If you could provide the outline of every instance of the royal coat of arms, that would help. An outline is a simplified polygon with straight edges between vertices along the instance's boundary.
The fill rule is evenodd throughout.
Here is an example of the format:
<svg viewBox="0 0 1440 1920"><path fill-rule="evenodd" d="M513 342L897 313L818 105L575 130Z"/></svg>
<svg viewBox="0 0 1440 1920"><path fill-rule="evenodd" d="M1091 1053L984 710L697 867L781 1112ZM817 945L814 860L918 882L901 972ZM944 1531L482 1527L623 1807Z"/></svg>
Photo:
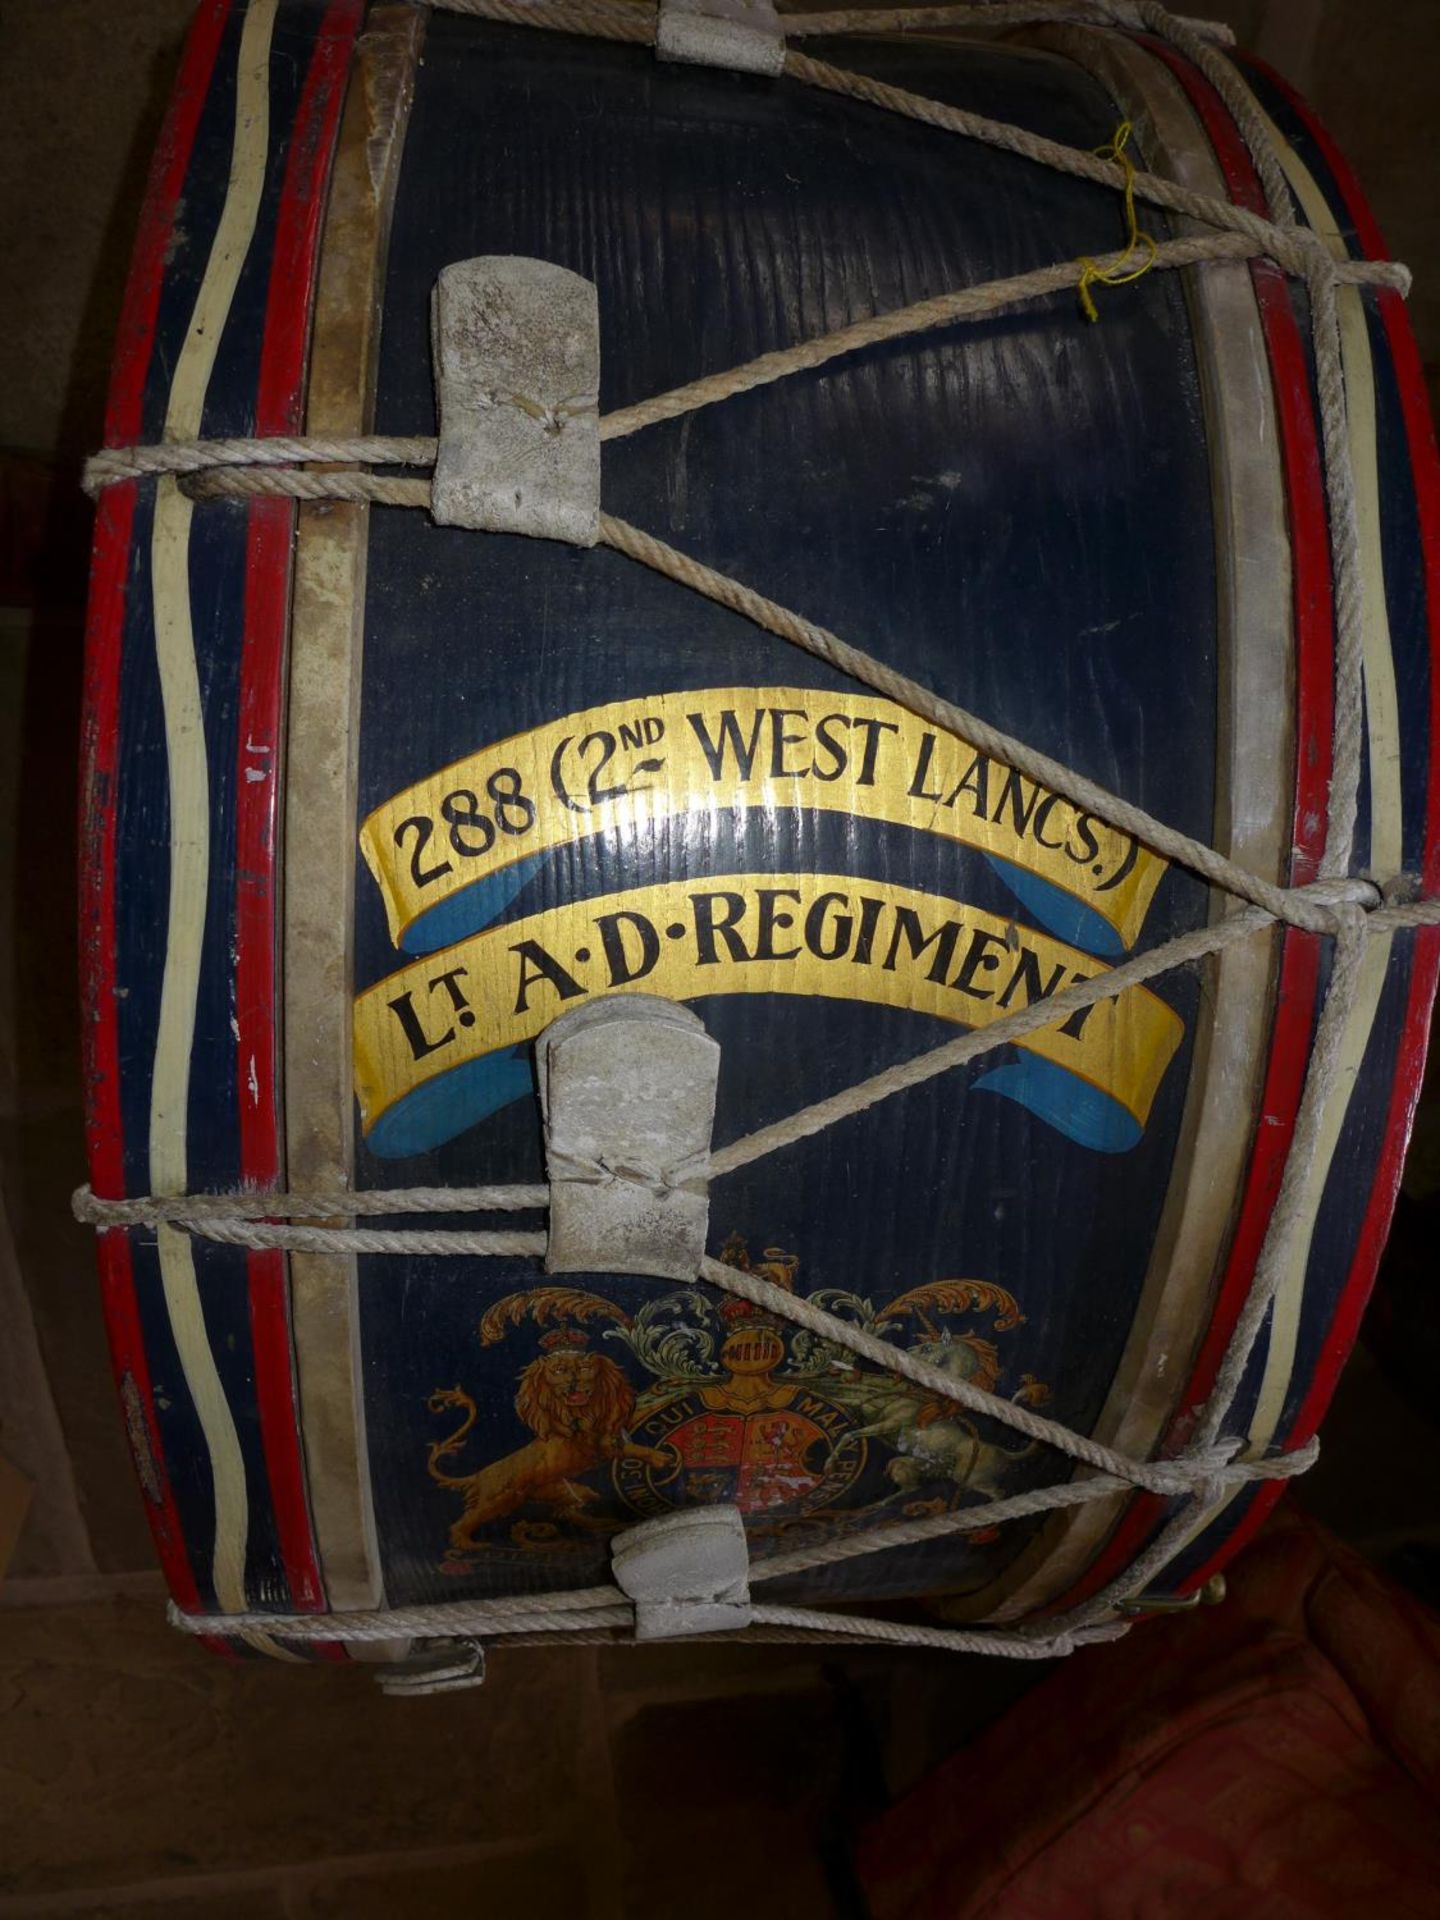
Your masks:
<svg viewBox="0 0 1440 1920"><path fill-rule="evenodd" d="M432 1415L459 1415L458 1423L428 1446L429 1476L460 1501L441 1564L458 1575L495 1547L553 1550L679 1507L725 1503L739 1507L753 1536L845 1532L885 1516L930 1514L1002 1494L1008 1471L1035 1448L1006 1446L956 1404L909 1381L860 1364L848 1350L745 1302L690 1285L657 1295L630 1314L603 1294L547 1284L508 1295L490 1306L477 1327L482 1349L526 1337L533 1352L518 1373L513 1410L532 1438L497 1458L469 1467L480 1409L464 1387L437 1388L427 1399ZM945 1278L912 1288L879 1307L857 1293L825 1288L810 1296L815 1304L989 1392L1004 1391L1001 1340L1025 1321L1015 1298L998 1284ZM753 1260L745 1243L733 1236L723 1248L723 1260L793 1292L800 1261L775 1246ZM1010 1398L1040 1405L1050 1390L1024 1373Z"/></svg>

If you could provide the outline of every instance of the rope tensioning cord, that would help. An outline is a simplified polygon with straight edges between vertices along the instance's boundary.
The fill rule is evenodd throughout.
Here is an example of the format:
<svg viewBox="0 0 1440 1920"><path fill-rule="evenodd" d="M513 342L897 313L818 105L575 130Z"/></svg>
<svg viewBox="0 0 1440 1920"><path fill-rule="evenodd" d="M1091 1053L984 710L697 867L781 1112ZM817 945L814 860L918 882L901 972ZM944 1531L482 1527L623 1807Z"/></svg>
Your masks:
<svg viewBox="0 0 1440 1920"><path fill-rule="evenodd" d="M1038 1629L953 1631L781 1608L755 1608L756 1637L824 1632L908 1644L1036 1657L1125 1630L1108 1618L1149 1583L1228 1486L1303 1472L1318 1443L1269 1459L1234 1463L1240 1442L1218 1439L1302 1222L1307 1175L1340 1066L1340 1047L1368 937L1440 924L1440 902L1420 899L1408 875L1382 886L1347 878L1360 778L1363 683L1360 558L1336 302L1340 285L1408 290L1410 274L1397 263L1336 259L1318 235L1301 229L1263 117L1236 71L1188 24L1150 0L1045 5L1022 2L783 18L786 35L917 30L978 22L993 28L1058 20L1144 27L1177 45L1221 91L1257 164L1273 221L1135 169L1121 128L1108 147L1088 154L786 51L784 74L1121 190L1126 199L1126 248L957 291L852 324L601 418L600 439L618 438L874 344L1077 288L1088 312L1093 284L1117 285L1148 271L1263 256L1308 283L1337 603L1335 751L1322 879L1305 887L1279 888L936 695L822 628L621 521L601 515L601 541L743 615L1090 810L1245 903L1238 911L798 1112L712 1154L710 1177L721 1177L902 1090L1165 971L1217 953L1278 923L1336 937L1336 953L1281 1186L1245 1305L1187 1453L1167 1460L1139 1462L949 1374L756 1276L706 1257L696 1275L968 1410L988 1416L1074 1459L1090 1475L978 1507L899 1523L759 1561L751 1576L759 1582L1141 1488L1183 1503L1145 1552L1092 1600ZM75 1213L101 1230L163 1223L239 1246L457 1257L544 1255L545 1234L332 1228L274 1222L410 1214L543 1210L545 1187L478 1187L296 1195L252 1193L106 1201L81 1189ZM434 438L359 437L191 441L100 452L86 467L87 491L150 475L182 475L197 498L275 495L427 507L431 482L420 475L302 472L303 461L427 468L437 457ZM192 1633L242 1634L257 1628L297 1639L487 1636L513 1642L556 1631L604 1637L631 1617L618 1586L579 1593L339 1615L171 1615ZM609 0L431 0L437 10L646 44L655 40L655 9ZM1135 198L1205 222L1220 231L1159 245L1137 231Z"/></svg>

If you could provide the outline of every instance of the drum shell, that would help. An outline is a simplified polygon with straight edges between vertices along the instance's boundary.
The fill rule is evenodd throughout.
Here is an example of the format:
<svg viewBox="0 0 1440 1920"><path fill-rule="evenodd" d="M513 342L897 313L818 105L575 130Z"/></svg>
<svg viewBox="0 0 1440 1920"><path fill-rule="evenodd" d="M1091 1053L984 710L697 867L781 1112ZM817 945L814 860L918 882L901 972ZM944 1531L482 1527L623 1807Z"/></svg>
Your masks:
<svg viewBox="0 0 1440 1920"><path fill-rule="evenodd" d="M404 511L166 500L173 481L112 488L102 504L92 625L87 906L94 1185L101 1193L535 1181L542 1173L523 1023L505 1026L451 1111L411 1132L350 1112L350 1009L425 993L468 942L503 954L539 1015L591 990L646 985L647 933L723 1048L719 1143L949 1036L959 991L1113 962L1142 931L1079 916L1017 821L1041 802L968 755L941 781L941 742L846 680L618 556L439 529ZM428 290L446 261L488 251L558 259L600 288L603 411L905 300L1115 243L1114 197L1018 160L791 85L655 66L650 54L450 20L409 15L283 1L260 54L260 8L202 8L150 196L112 404L112 440L160 438L191 403L197 432L432 431ZM1331 649L1302 297L1263 264L1103 290L1094 327L1068 298L866 354L606 447L605 506L802 611L1175 824L1291 881L1309 877L1323 824ZM160 1234L104 1235L101 1254L121 1387L173 1588L192 1607L355 1605L587 1583L603 1566L606 1529L683 1499L738 1498L762 1552L1065 1477L1063 1461L928 1403L897 1405L715 1299L594 1275L562 1312L532 1264L317 1259L204 1247ZM1153 1030L1175 1040L1138 1120L1123 1047L1073 1073L1012 1050L915 1089L715 1188L711 1248L857 1315L1075 1426L1147 1451L1182 1439L1254 1268L1309 1042L1324 943L1289 933L1228 981L1217 968L1155 983ZM1434 953L1406 934L1381 964L1289 1319L1290 1359L1249 1381L1236 1428L1291 1447L1312 1430L1374 1269L1418 1067ZM1388 627L1366 670L1389 668L1401 771L1388 794L1368 783L1356 870L1420 871L1426 851L1427 588L1419 551L1430 469L1415 473L1413 353L1392 295L1353 295L1374 389L1375 571ZM1237 195L1235 142L1198 77L1127 41L1128 77L1035 44L972 49L845 42L835 58L1086 147L1112 134L1126 84L1167 96L1171 126L1137 126L1141 147L1181 136ZM625 816L528 851L453 894L443 941L389 918L379 882L477 859L486 780L566 751L589 780L609 737L631 766L679 738L708 791L664 817ZM987 1618L1053 1602L1096 1561L1117 1510L817 1572L809 1598L943 1591ZM523 1375L558 1377L578 1354L633 1403L564 1493L554 1481L463 1532L476 1483L545 1436L517 1403ZM234 124L247 61L269 104L248 243L205 385L177 404L173 380L236 198ZM1299 109L1256 80L1322 197L1348 223L1347 189ZM1212 908L1198 881L1158 874L1141 944L1203 924ZM1249 312L1252 358L1238 367L1206 302L1219 275ZM1237 438L1257 389L1270 462L1242 526L1232 500L1257 451ZM184 766L174 659L190 659L204 767ZM1196 1544L1179 1575L1199 1579L1248 1512L1236 1501ZM160 1059L187 964L195 1009L188 1044ZM951 786L973 798L968 836L932 825ZM198 218L152 293L182 193ZM756 1392L726 1350L779 1354ZM835 767L846 806L791 797ZM1125 1516L1133 1552L1161 1515L1139 1502ZM484 1415L447 1451L467 1399Z"/></svg>

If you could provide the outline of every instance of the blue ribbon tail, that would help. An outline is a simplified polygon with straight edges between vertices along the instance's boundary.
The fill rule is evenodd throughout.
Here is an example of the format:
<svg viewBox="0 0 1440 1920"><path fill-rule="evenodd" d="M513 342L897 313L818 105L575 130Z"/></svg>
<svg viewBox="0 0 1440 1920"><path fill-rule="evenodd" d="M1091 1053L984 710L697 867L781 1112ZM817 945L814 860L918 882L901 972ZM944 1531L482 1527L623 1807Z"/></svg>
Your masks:
<svg viewBox="0 0 1440 1920"><path fill-rule="evenodd" d="M998 856L985 855L987 861L1034 919L1054 936L1099 957L1114 958L1124 955L1125 945L1116 929L1097 911L1059 887Z"/></svg>
<svg viewBox="0 0 1440 1920"><path fill-rule="evenodd" d="M536 1089L529 1046L483 1056L436 1076L393 1104L378 1118L366 1136L366 1145L379 1158L401 1158L423 1153L444 1144L512 1102L532 1095Z"/></svg>
<svg viewBox="0 0 1440 1920"><path fill-rule="evenodd" d="M1141 1123L1116 1099L1053 1063L1029 1054L987 1073L974 1083L976 1088L996 1093L1029 1109L1076 1144L1104 1153L1129 1152L1143 1136Z"/></svg>

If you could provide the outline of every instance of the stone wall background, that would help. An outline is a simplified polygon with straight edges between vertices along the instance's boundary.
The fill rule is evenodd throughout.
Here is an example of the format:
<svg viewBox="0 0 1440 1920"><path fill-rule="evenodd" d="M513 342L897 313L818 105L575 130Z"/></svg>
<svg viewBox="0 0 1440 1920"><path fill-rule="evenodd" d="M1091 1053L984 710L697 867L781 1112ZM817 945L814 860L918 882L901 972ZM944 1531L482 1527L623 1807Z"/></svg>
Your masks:
<svg viewBox="0 0 1440 1920"><path fill-rule="evenodd" d="M170 1632L108 1378L89 1238L69 1221L68 1193L83 1178L73 952L74 767L89 511L74 485L79 460L98 440L113 335L138 199L192 0L10 0L0 17L0 250L10 269L5 327L0 328L0 1448L36 1482L36 1496L0 1601L0 1920L19 1914L395 1915L787 1914L801 1920L859 1912L843 1871L846 1825L986 1720L1032 1678L992 1664L860 1653L825 1661L802 1649L511 1653L483 1690L446 1700L384 1701L362 1671L226 1665ZM1440 7L1432 0L1191 0L1192 10L1224 18L1309 95L1356 166L1395 252L1417 271L1412 312L1433 386L1440 359L1440 224L1433 83L1440 57ZM1363 1350L1341 1392L1306 1500L1356 1542L1434 1568L1438 1531L1423 1488L1402 1477L1371 1488L1376 1462L1434 1457L1435 1428ZM1423 1220L1440 1184L1434 1101L1423 1112L1406 1193Z"/></svg>

